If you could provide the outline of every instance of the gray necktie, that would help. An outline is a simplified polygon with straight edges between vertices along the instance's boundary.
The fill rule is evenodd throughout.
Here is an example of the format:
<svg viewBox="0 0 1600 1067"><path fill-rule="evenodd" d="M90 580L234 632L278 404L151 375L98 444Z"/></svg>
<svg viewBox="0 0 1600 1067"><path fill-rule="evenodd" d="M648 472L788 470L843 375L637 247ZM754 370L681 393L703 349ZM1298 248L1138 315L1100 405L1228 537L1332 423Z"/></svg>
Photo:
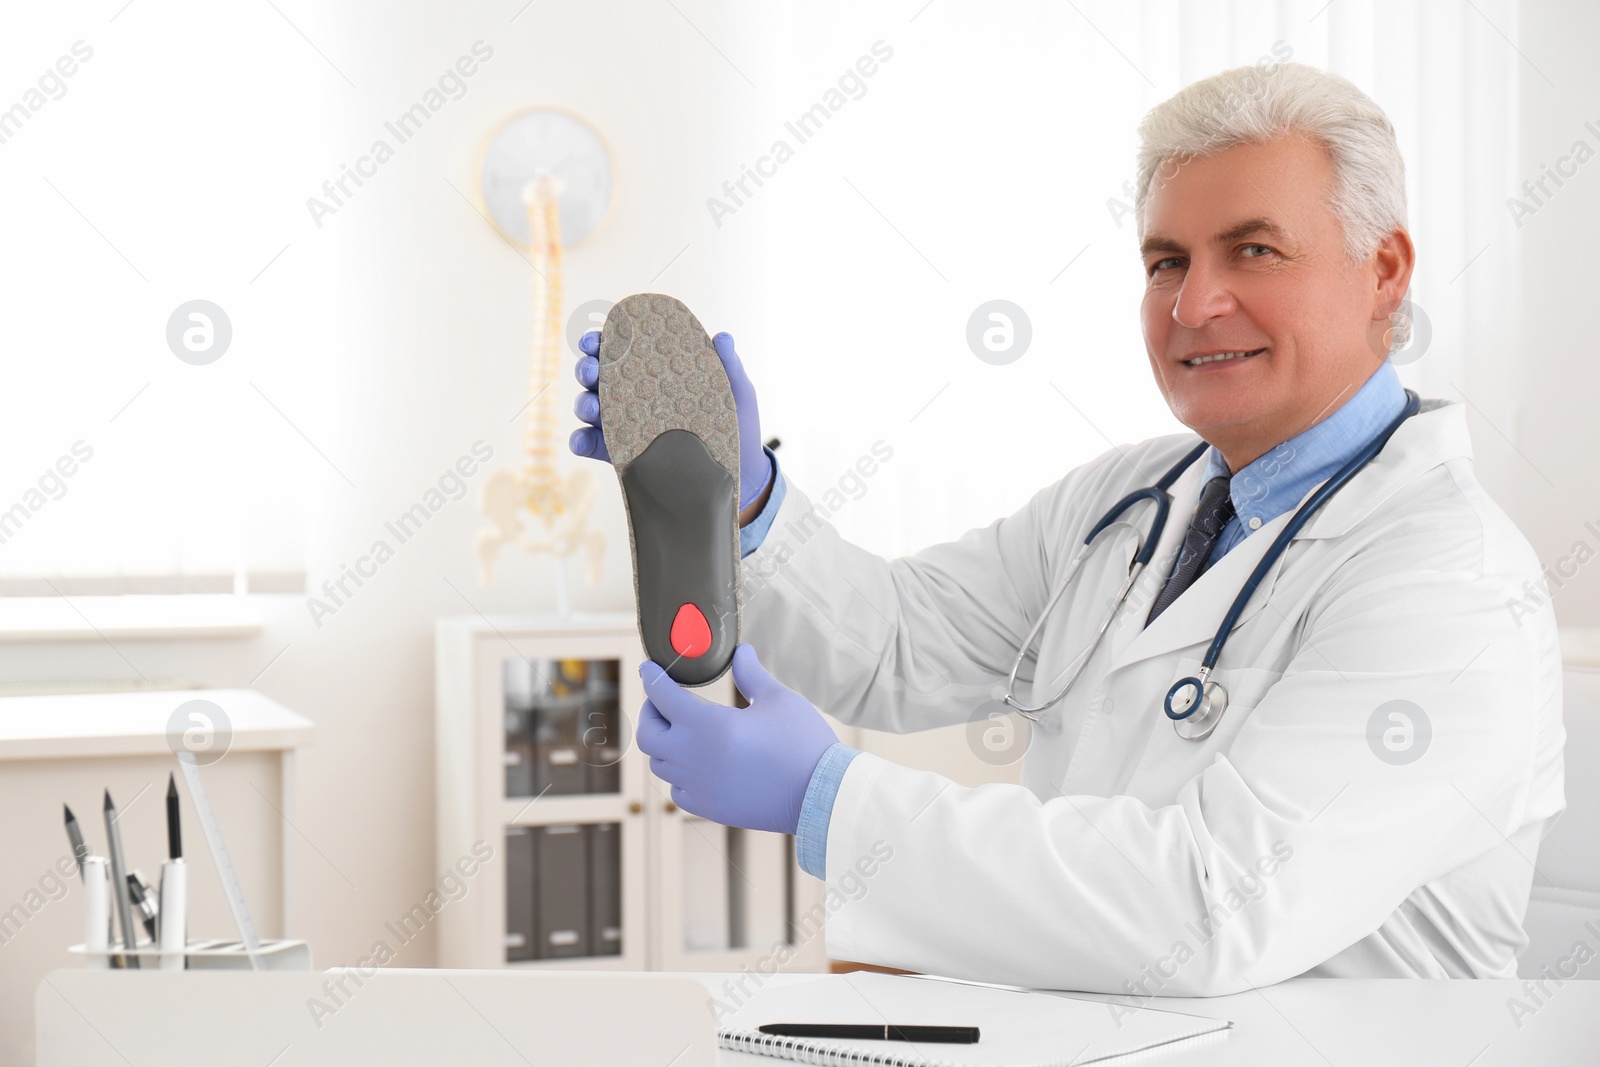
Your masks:
<svg viewBox="0 0 1600 1067"><path fill-rule="evenodd" d="M1147 626L1186 590L1208 566L1210 554L1222 530L1235 513L1229 492L1229 476L1217 475L1205 486L1186 534L1177 564L1155 601L1147 618Z"/></svg>

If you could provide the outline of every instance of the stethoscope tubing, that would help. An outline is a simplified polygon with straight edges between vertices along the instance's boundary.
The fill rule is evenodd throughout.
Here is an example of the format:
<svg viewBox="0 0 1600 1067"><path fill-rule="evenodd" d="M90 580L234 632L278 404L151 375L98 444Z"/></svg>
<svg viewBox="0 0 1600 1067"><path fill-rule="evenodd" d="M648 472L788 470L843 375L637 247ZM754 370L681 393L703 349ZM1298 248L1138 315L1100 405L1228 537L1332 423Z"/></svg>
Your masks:
<svg viewBox="0 0 1600 1067"><path fill-rule="evenodd" d="M1171 504L1170 487L1210 445L1203 440L1182 457L1155 485L1127 494L1093 526L1017 653L1008 678L1004 702L1034 722L1038 713L1061 701L1093 654L1104 634L1122 608L1129 590L1152 557L1165 527ZM1051 698L1037 705L1025 706L1015 699L1015 675L1047 617L1087 557L1097 536L1120 518L1129 507L1147 498L1157 505L1150 532L1142 541L1123 588L1067 682ZM1237 593L1206 652L1198 677L1186 678L1172 686L1163 704L1166 714L1174 723L1194 717L1196 723L1209 717L1212 693L1216 693L1218 713L1226 707L1226 693L1218 683L1207 682L1227 639L1247 603L1295 535L1328 499L1379 454L1397 429L1421 408L1419 395L1406 388L1407 402L1401 414L1335 473L1294 514ZM1192 684L1196 699L1179 714L1172 707L1174 693ZM1199 741L1215 728L1214 721L1201 732L1182 736Z"/></svg>
<svg viewBox="0 0 1600 1067"><path fill-rule="evenodd" d="M1152 486L1129 493L1114 505L1092 528L1025 639L1011 667L1004 702L1032 721L1037 721L1036 714L1058 702L1074 683L1118 612L1127 594L1152 557L1166 523L1172 500L1169 489L1179 476L1210 446L1202 440ZM1079 661L1072 675L1051 698L1037 705L1023 705L1015 699L1015 680L1022 661L1048 616L1086 558L1099 534L1118 520L1129 507L1147 498L1157 505L1150 534L1142 540L1139 551L1131 563L1128 577L1085 654Z"/></svg>

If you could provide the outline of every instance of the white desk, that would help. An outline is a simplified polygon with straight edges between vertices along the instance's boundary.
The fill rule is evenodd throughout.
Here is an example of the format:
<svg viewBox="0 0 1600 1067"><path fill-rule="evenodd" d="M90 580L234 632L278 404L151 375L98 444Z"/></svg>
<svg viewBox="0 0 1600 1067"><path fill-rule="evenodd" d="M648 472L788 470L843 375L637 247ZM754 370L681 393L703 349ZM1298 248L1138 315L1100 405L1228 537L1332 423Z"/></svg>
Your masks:
<svg viewBox="0 0 1600 1067"><path fill-rule="evenodd" d="M1518 981L1292 980L1256 991L1216 998L1152 998L1147 1005L1234 1021L1233 1030L1181 1049L1159 1050L1115 1063L1170 1064L1174 1067L1285 1067L1304 1064L1319 1067L1381 1067L1387 1065L1458 1067L1600 1065L1600 981L1574 980L1550 989L1551 994L1533 1015L1524 1017L1519 1031L1505 1004L1513 996L1531 1004ZM753 1054L719 1050L719 1063L728 1067L756 1067L786 1062ZM718 996L724 981L739 975L696 974ZM818 975L777 975L767 980L767 986L816 979ZM1092 994L1071 994L1104 1001L1116 998Z"/></svg>
<svg viewBox="0 0 1600 1067"><path fill-rule="evenodd" d="M40 1055L46 1067L113 1067L214 1062L223 1047L229 1063L325 1065L382 1061L394 1067L452 1062L482 1067L524 1067L529 1063L618 1063L634 1058L641 1040L659 1045L649 1063L685 1067L770 1067L780 1060L718 1049L705 993L724 998L723 985L741 974L506 970L460 971L386 969L352 992L335 1016L308 1015L310 998L323 998L345 972L234 974L219 972L55 972L39 989ZM1507 998L1524 995L1520 982L1293 980L1254 992L1212 999L1155 999L1150 1005L1233 1020L1234 1029L1191 1045L1152 1051L1137 1061L1172 1065L1256 1065L1493 1067L1530 1064L1548 1067L1600 1063L1600 981L1567 981L1519 1029L1506 1008ZM761 988L820 979L820 974L794 974L769 977Z"/></svg>

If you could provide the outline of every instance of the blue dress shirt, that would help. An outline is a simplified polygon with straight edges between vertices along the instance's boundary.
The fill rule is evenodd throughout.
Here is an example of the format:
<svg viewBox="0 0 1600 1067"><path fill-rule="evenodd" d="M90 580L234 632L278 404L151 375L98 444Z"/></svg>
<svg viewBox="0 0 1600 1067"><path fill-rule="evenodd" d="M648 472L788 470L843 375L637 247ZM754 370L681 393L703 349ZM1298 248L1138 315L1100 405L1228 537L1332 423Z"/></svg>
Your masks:
<svg viewBox="0 0 1600 1067"><path fill-rule="evenodd" d="M1398 415L1407 401L1393 364L1385 361L1350 399L1321 422L1249 463L1229 480L1230 495L1236 514L1225 526L1210 555L1209 567L1251 533L1298 505L1311 490L1330 477ZM850 761L861 752L839 741L825 751L813 773L802 804L796 838L797 861L803 870L819 879L824 878L828 826L839 786ZM775 456L767 450L772 460L774 483L769 502L755 520L741 530L741 548L746 557L758 547L770 527L786 487ZM1200 485L1206 485L1212 477L1229 473L1221 452L1214 445L1205 452L1206 467Z"/></svg>
<svg viewBox="0 0 1600 1067"><path fill-rule="evenodd" d="M1229 495L1236 513L1224 527L1213 548L1207 566L1213 565L1250 533L1296 507L1309 492L1331 476L1400 414L1406 403L1405 391L1392 364L1385 360L1353 396L1324 420L1252 461L1229 479ZM1200 484L1203 488L1215 476L1228 474L1228 466L1220 451L1214 445L1205 452L1205 469Z"/></svg>
<svg viewBox="0 0 1600 1067"><path fill-rule="evenodd" d="M752 522L740 529L741 558L749 556L759 547L776 516L778 510L786 491L786 486L777 465L776 457L770 448L764 448L764 453L770 459L773 485L767 503Z"/></svg>

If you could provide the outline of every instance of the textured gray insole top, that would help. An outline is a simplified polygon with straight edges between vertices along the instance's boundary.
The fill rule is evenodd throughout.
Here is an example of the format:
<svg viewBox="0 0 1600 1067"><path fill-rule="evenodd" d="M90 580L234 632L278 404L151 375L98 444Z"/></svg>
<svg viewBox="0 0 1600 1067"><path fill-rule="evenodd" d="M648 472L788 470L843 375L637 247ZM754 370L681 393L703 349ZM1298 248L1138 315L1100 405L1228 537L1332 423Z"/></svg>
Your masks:
<svg viewBox="0 0 1600 1067"><path fill-rule="evenodd" d="M740 485L738 421L734 399L724 366L701 323L679 300L660 294L645 293L626 297L609 311L601 333L599 388L603 436L613 464L621 471L663 431L684 428L702 439L716 460L734 476L735 486Z"/></svg>

